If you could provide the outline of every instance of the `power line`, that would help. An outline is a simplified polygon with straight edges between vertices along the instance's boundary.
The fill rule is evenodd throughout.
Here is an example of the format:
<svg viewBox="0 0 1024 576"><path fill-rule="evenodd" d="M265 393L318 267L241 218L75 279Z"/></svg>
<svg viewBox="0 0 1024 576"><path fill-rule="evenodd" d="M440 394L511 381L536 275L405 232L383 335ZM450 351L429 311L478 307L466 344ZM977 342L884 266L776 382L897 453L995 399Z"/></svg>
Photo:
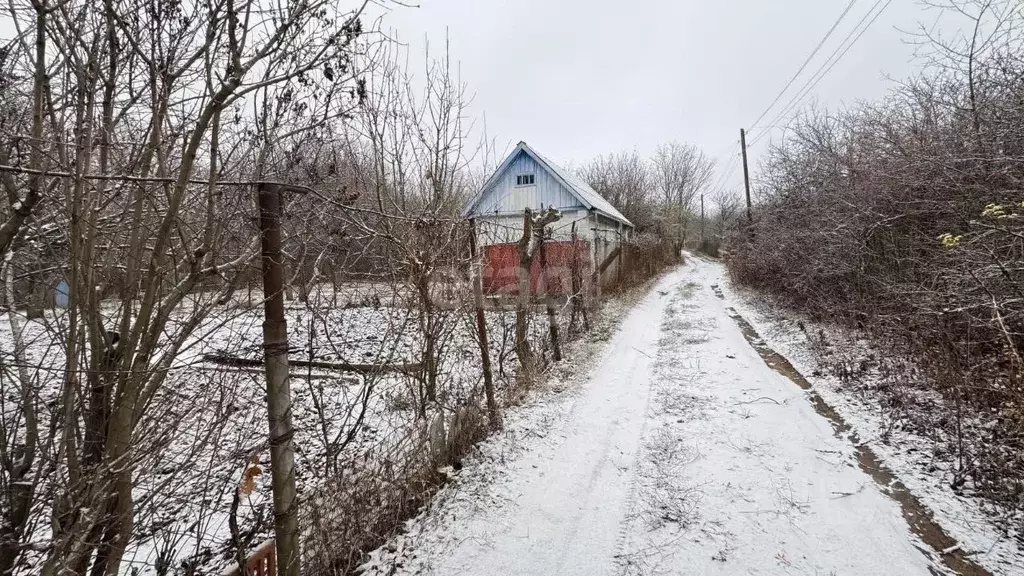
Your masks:
<svg viewBox="0 0 1024 576"><path fill-rule="evenodd" d="M718 186L725 186L729 178L734 174L740 163L741 151L738 145L731 155L725 169L723 170L722 179Z"/></svg>
<svg viewBox="0 0 1024 576"><path fill-rule="evenodd" d="M892 0L877 0L874 4L808 81L804 85L793 99L773 118L768 127L764 129L750 142L751 147L769 134L769 130L803 101L806 97L816 86L850 50L892 2Z"/></svg>
<svg viewBox="0 0 1024 576"><path fill-rule="evenodd" d="M726 171L733 162L739 146L739 142L737 139L712 157L715 162L717 175L710 189L715 189L719 187L723 178L722 176L722 172ZM726 162L722 164L720 170L718 159L724 156L726 157Z"/></svg>
<svg viewBox="0 0 1024 576"><path fill-rule="evenodd" d="M711 189L714 190L720 189L727 181L734 171L734 166L737 161L739 151L738 148L740 143L736 142L730 151L731 152L726 163L720 173Z"/></svg>
<svg viewBox="0 0 1024 576"><path fill-rule="evenodd" d="M728 181L730 176L732 176L735 171L737 153L730 157L728 162L723 169L713 188L714 189L721 189Z"/></svg>
<svg viewBox="0 0 1024 576"><path fill-rule="evenodd" d="M888 6L892 0L888 0L880 10L875 11L884 0L876 0L875 4L865 14L839 45L798 92L777 115L773 117L768 127L754 138L750 145L755 144L768 135L770 128L774 127L788 114L793 111L848 52Z"/></svg>
<svg viewBox="0 0 1024 576"><path fill-rule="evenodd" d="M789 89L799 76L818 53L853 7L858 0L850 0L843 11L833 23L829 29L800 67L774 99L768 106L747 129L753 131L758 124L768 113Z"/></svg>
<svg viewBox="0 0 1024 576"><path fill-rule="evenodd" d="M728 145L720 149L711 157L716 159L736 149L739 144L739 140L735 140Z"/></svg>

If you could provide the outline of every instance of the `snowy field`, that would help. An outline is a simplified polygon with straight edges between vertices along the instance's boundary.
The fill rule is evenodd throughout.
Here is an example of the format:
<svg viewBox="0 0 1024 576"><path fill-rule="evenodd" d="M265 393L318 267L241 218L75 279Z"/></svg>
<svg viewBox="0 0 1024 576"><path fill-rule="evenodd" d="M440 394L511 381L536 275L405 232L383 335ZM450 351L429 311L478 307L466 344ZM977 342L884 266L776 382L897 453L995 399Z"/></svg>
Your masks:
<svg viewBox="0 0 1024 576"><path fill-rule="evenodd" d="M948 554L970 558L963 574L1022 574L1017 548L1004 538L993 538L973 501L951 503L933 483L919 482L920 471L879 448L884 460L927 506L932 507L940 525L960 542L953 550L938 550L918 534L919 527L909 525L887 485L882 485L857 462L859 449L812 405L809 394L765 362L730 315L732 306L751 313L727 287L724 301L711 288L727 284L723 266L694 258L685 267L667 276L630 311L609 342L594 352L594 367L510 415L508 433L486 441L459 474L401 534L373 553L362 569L366 575L473 574L952 574ZM841 402L813 377L814 386L867 439L872 438L864 412L869 406ZM787 355L797 351L797 342L779 348ZM970 513L975 525L956 524ZM762 316L757 328L771 332ZM801 370L814 368L794 359Z"/></svg>
<svg viewBox="0 0 1024 576"><path fill-rule="evenodd" d="M232 501L246 469L255 464L269 470L263 369L230 367L204 361L204 354L222 354L258 361L262 356L262 307L233 304L206 318L173 359L166 381L153 400L152 419L140 425L136 483L136 538L125 555L124 574L155 575L161 565L176 573L193 569L202 574L217 574L230 562ZM421 452L424 432L416 401L423 388L415 377L401 373L359 374L341 371L293 367L291 372L297 452L297 481L304 499L315 498L330 477L337 485L372 478L386 481L401 474L400 464ZM292 302L286 307L292 360L376 364L419 363L423 346L417 310L397 299L366 296L365 287L361 295L350 289L341 295L342 306L334 307L331 297L320 295L319 304ZM470 397L480 398L482 381L474 319L464 308L438 311L440 374L437 401L430 404L430 414L444 414ZM41 399L49 403L59 392L65 358L57 336L67 322L60 312L26 323L27 360L37 375ZM498 394L510 394L517 361L512 350L514 313L491 310L486 314ZM250 549L272 534L268 473L257 476L253 491L238 504L237 516L240 535ZM531 341L538 354L546 348L547 322L538 314L531 323ZM44 540L48 510L38 510L37 540ZM8 321L0 322L0 342L12 341ZM6 390L8 406L17 401L16 391ZM10 363L11 346L4 346L4 360ZM34 574L37 567L25 566L24 574Z"/></svg>

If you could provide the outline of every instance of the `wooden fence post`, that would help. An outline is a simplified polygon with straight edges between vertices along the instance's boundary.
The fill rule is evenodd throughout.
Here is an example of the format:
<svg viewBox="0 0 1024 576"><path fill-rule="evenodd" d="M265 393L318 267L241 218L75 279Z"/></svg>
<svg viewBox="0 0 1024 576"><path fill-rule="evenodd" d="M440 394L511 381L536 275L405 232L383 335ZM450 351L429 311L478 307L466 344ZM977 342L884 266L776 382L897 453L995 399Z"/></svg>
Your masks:
<svg viewBox="0 0 1024 576"><path fill-rule="evenodd" d="M620 249L616 265L616 270L617 282L620 286L620 290L625 278L624 261L624 251L625 243L620 232L617 237L617 242Z"/></svg>

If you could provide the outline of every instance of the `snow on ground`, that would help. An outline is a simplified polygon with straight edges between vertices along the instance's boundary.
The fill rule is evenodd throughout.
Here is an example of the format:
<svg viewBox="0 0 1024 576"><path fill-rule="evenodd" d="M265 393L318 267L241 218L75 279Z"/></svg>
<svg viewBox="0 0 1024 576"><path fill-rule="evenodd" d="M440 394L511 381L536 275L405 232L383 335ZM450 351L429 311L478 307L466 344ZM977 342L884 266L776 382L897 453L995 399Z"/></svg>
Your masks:
<svg viewBox="0 0 1024 576"><path fill-rule="evenodd" d="M156 574L159 562L204 573L221 573L230 551L229 509L243 471L254 456L266 470L269 463L266 435L265 385L261 369L241 370L202 362L204 353L221 353L258 360L262 351L262 308L240 304L217 308L205 318L178 353L139 433L145 442L137 450L144 458L136 468L136 535L126 551L123 573ZM380 462L418 449L419 424L413 398L418 383L410 376L391 374L367 377L344 373L296 368L292 373L293 414L297 432L297 476L303 495L312 494L339 470L353 478L353 469L371 476ZM292 302L286 310L293 359L377 363L417 362L422 345L415 311L392 299L378 297L371 285L364 294L351 289L338 307L329 294L310 304ZM441 410L479 392L482 378L474 325L466 310L440 311L444 316L444 349L439 351L443 376ZM25 324L26 354L44 405L59 394L65 357L60 336L68 321L60 310ZM503 399L515 372L516 359L511 349L513 313L495 310L486 314L498 390ZM252 532L252 548L272 533L268 473L257 478L255 491L240 504L239 524L244 536ZM12 338L7 319L0 314L0 364L11 364ZM538 313L531 324L530 340L538 351L546 343L547 323ZM46 541L48 509L37 511L42 521L32 539L42 548ZM17 387L7 386L0 408L10 410L18 405ZM37 574L37 568L27 564L20 573ZM346 444L346 434L354 430L356 435ZM363 401L368 407L360 419Z"/></svg>
<svg viewBox="0 0 1024 576"><path fill-rule="evenodd" d="M854 461L855 448L835 436L831 424L810 406L799 387L765 365L710 288L720 275L718 266L696 261L664 277L629 314L576 389L545 397L512 417L506 435L484 443L477 456L421 516L407 524L407 531L373 553L364 574L511 574L926 574L943 572L904 521L899 508Z"/></svg>
<svg viewBox="0 0 1024 576"><path fill-rule="evenodd" d="M880 377L869 370L858 375L861 386L846 386L815 349L807 334L822 334L830 344L829 349L844 351L846 356L858 361L876 356L880 352L870 348L870 344L840 327L818 323L781 308L759 295L730 285L725 268L720 265L704 262L708 272L723 289L728 300L758 332L772 348L784 355L811 383L824 400L840 414L859 436L918 498L934 516L938 524L977 562L995 574L1024 574L1024 552L1019 519L1000 517L1001 511L986 509L983 500L954 492L950 486L954 464L951 457L941 457L935 441L896 421L882 408L884 401L873 380ZM940 402L937 398L923 397L927 394L908 385L903 391L923 406Z"/></svg>
<svg viewBox="0 0 1024 576"><path fill-rule="evenodd" d="M585 338L571 343L565 348L566 360L551 367L538 390L533 390L528 404L506 410L502 432L477 446L473 460L439 492L429 506L429 511L406 523L404 533L396 535L390 542L372 553L369 561L361 568L368 574L417 573L427 571L440 555L453 548L467 533L448 529L486 510L503 506L513 499L505 482L509 463L526 457L540 446L555 446L562 439L562 426L579 400L581 387L601 359L620 322L630 310L637 292L608 300L602 305L601 314L592 318L592 329ZM494 572L500 574L515 572Z"/></svg>
<svg viewBox="0 0 1024 576"><path fill-rule="evenodd" d="M181 394L180 404L200 407L192 417L209 419L208 408L218 403L198 400L211 389L224 390L231 402L216 442L203 442L183 434L172 442L167 459L177 469L188 465L184 460L192 459L203 463L174 486L147 481L145 472L140 473L141 493L159 492L161 498L180 502L157 511L152 524L167 523L150 538L143 538L128 551L126 564L140 569L142 574L152 574L161 548L172 544L174 562L197 562L205 573L218 573L227 563L225 551L231 547L228 508L243 467L254 454L269 471L269 453L266 449L264 387L262 372L217 371L217 366L200 363L203 353L220 353L256 359L262 351L262 309L256 308L213 317L191 339L186 351L175 360L181 372L167 394ZM297 447L297 479L303 495L313 494L340 468L344 477L377 476L380 483L390 479L374 473L374 469L420 448L415 440L420 429L414 397L418 384L414 378L402 375L366 377L296 367L291 379ZM304 360L388 363L417 362L423 344L414 311L394 304L335 308L294 303L286 308L292 359ZM445 348L439 352L442 381L440 404L454 405L479 391L481 376L479 353L469 315L461 311L445 312ZM511 312L489 311L487 317L492 359L506 377L495 376L501 394L515 372L515 356L511 352ZM256 490L241 515L241 525L259 530L250 547L271 536L269 473L257 480ZM545 342L546 326L538 315L531 323L530 339L537 349ZM190 533L197 517L207 526L197 538ZM190 428L207 433L214 427L205 422ZM354 430L352 441L339 451L346 434ZM362 402L366 401L366 413L360 418Z"/></svg>

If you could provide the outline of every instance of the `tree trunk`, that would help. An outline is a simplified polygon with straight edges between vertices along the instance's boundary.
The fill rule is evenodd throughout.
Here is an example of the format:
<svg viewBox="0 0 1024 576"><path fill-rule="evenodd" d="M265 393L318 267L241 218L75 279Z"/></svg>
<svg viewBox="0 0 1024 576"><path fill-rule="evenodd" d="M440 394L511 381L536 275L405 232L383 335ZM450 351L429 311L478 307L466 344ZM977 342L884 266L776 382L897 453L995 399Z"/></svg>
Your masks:
<svg viewBox="0 0 1024 576"><path fill-rule="evenodd" d="M546 252L544 234L544 230L540 229L540 236L539 251L541 268L540 272L542 285L545 293L545 298L546 310L549 326L549 335L552 346L554 361L562 361L562 354L560 346L557 320L554 299L551 293L550 280L547 268Z"/></svg>
<svg viewBox="0 0 1024 576"><path fill-rule="evenodd" d="M471 220L470 234L469 241L473 272L473 283L476 323L484 380L484 389L489 421L492 429L498 429L500 425L500 416L495 396L490 358L489 343L485 319L482 279L482 262L478 261L476 242L476 232L475 221Z"/></svg>
<svg viewBox="0 0 1024 576"><path fill-rule="evenodd" d="M0 531L0 575L10 575L19 556L34 493L35 482L26 479L35 459L37 432L36 410L31 389L31 380L25 353L24 326L17 312L17 302L14 288L13 251L9 251L5 256L7 314L13 338L13 354L17 368L18 382L20 390L21 410L25 423L25 441L23 446L5 446L9 452L6 464L8 473L7 516Z"/></svg>
<svg viewBox="0 0 1024 576"><path fill-rule="evenodd" d="M522 237L517 243L520 259L518 272L519 280L517 300L515 334L515 348L521 369L525 371L531 370L533 361L532 354L528 340L529 307L531 298L531 279L530 275L532 260L530 252L530 240L533 232L531 212L527 208L524 212L523 229Z"/></svg>
<svg viewBox="0 0 1024 576"><path fill-rule="evenodd" d="M588 314L583 298L582 273L577 246L578 238L576 230L576 223L573 221L571 229L572 250L571 279L572 287L572 316L570 325L574 327L578 314L582 316L584 326L584 330L589 332L590 328Z"/></svg>

